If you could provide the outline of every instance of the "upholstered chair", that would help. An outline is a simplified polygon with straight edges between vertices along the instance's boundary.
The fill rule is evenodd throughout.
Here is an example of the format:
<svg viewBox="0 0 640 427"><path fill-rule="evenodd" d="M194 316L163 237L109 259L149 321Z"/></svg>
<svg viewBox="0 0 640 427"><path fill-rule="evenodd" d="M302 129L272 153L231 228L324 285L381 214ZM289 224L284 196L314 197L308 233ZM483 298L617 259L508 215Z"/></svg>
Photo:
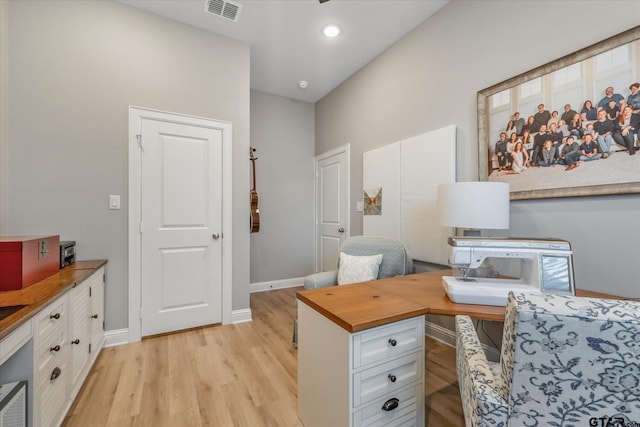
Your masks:
<svg viewBox="0 0 640 427"><path fill-rule="evenodd" d="M500 359L499 363L488 362L469 316L456 316L457 350L457 372L466 426L549 426L562 427L595 425L605 419L612 425L629 425L640 420L640 302L611 300L531 293L511 293L508 298Z"/></svg>
<svg viewBox="0 0 640 427"><path fill-rule="evenodd" d="M345 240L340 248L340 252L354 256L368 256L381 254L382 258L377 275L377 279L385 278L409 274L413 273L413 262L402 243L392 239L383 237L359 236L353 236ZM314 289L337 285L338 283L338 270L340 267L340 261L338 258L337 269L328 271L311 274L304 279L304 289Z"/></svg>
<svg viewBox="0 0 640 427"><path fill-rule="evenodd" d="M354 236L346 239L340 247L340 252L356 257L383 255L375 279L379 279L409 274L413 274L413 261L402 243L392 239L383 237L361 236ZM338 285L338 277L341 266L339 257L336 269L312 274L308 276L304 279L304 290L321 288ZM297 343L297 319L294 320L293 341L295 346Z"/></svg>

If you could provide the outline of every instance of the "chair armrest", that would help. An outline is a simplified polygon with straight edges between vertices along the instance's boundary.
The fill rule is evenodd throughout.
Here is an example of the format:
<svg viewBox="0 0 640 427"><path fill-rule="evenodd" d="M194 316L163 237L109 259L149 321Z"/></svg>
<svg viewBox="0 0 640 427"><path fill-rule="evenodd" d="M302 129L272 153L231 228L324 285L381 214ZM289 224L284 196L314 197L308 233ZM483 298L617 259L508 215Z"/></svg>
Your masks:
<svg viewBox="0 0 640 427"><path fill-rule="evenodd" d="M467 316L456 316L456 363L458 379L466 425L507 425L508 404L501 392L503 388L501 377L493 373L497 371L487 359L476 332L471 318Z"/></svg>
<svg viewBox="0 0 640 427"><path fill-rule="evenodd" d="M315 273L305 277L304 282L304 290L323 288L331 286L337 285L337 278L338 270L333 270L329 271Z"/></svg>

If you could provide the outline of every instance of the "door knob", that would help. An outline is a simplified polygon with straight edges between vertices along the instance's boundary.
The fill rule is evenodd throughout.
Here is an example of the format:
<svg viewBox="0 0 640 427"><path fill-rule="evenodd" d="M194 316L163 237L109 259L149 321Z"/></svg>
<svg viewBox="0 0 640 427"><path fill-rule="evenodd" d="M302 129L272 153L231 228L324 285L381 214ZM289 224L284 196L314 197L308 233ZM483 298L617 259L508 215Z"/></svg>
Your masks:
<svg viewBox="0 0 640 427"><path fill-rule="evenodd" d="M218 233L213 233L212 235L212 239L216 240L220 238L220 234Z"/></svg>
<svg viewBox="0 0 640 427"><path fill-rule="evenodd" d="M339 233L344 233L345 229L344 227L340 227L338 230Z"/></svg>

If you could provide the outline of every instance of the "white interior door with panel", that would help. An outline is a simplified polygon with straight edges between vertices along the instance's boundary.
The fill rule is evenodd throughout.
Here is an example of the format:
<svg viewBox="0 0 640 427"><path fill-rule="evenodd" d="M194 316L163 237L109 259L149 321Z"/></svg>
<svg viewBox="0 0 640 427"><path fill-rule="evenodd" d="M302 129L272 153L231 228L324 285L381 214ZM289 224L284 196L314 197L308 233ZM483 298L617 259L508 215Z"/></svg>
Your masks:
<svg viewBox="0 0 640 427"><path fill-rule="evenodd" d="M222 198L222 132L217 129L143 118L141 131L142 149L142 218L141 222L142 296L142 332L144 336L221 322L221 252L220 237L222 222L221 202Z"/></svg>
<svg viewBox="0 0 640 427"><path fill-rule="evenodd" d="M138 341L144 336L211 324L232 322L232 174L233 152L231 123L205 118L133 107L129 111L129 341Z"/></svg>
<svg viewBox="0 0 640 427"><path fill-rule="evenodd" d="M315 238L316 242L315 249L316 254L315 271L325 271L335 269L341 244L349 235L349 171L350 165L349 146L348 144L315 157L315 221L316 227Z"/></svg>

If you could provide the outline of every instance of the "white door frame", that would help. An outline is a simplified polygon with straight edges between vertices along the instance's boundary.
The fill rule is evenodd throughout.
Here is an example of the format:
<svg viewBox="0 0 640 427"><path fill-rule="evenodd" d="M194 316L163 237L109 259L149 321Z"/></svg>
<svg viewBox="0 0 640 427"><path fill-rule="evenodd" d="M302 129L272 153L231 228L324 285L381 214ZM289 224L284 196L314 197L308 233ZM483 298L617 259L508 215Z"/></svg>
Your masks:
<svg viewBox="0 0 640 427"><path fill-rule="evenodd" d="M129 297L128 318L128 342L141 341L141 235L140 231L141 211L141 183L142 165L141 149L138 142L141 120L146 118L167 121L187 125L195 125L218 129L222 132L222 276L222 324L232 323L232 164L232 123L176 113L172 113L131 106L129 106L129 145L128 200L129 206L128 229L128 293Z"/></svg>
<svg viewBox="0 0 640 427"><path fill-rule="evenodd" d="M323 160L337 155L342 153L346 153L347 164L346 177L346 195L347 203L346 226L346 237L350 237L350 210L349 206L351 202L350 195L350 173L351 169L350 156L350 144L348 143L320 154L314 157L314 242L314 271L319 273L320 267L318 264L318 226L319 222L318 209L318 200L320 196L318 189L318 177L317 173L318 169L318 164Z"/></svg>

